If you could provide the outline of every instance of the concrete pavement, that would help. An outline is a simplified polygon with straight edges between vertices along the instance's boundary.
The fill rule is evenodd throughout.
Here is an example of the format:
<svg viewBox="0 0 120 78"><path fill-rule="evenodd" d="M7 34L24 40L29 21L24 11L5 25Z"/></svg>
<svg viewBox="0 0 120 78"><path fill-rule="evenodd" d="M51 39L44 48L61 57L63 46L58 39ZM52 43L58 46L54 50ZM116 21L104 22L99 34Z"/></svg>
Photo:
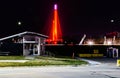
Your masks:
<svg viewBox="0 0 120 78"><path fill-rule="evenodd" d="M100 61L96 61L92 60L92 61L89 59L82 59L87 61L91 64L87 65L77 66L49 66L33 67L1 67L0 70L0 78L120 78L120 73L119 75L120 69L120 67L118 67L115 65L109 65L112 63L101 63Z"/></svg>
<svg viewBox="0 0 120 78"><path fill-rule="evenodd" d="M79 58L85 61L88 61L89 64L103 64L106 65L104 64L110 65L114 65L114 67L117 63L117 58L108 58L104 57L101 57L97 58Z"/></svg>
<svg viewBox="0 0 120 78"><path fill-rule="evenodd" d="M37 67L10 67L0 68L0 78L120 78L120 73L119 75L120 70L119 70L120 68L112 66L104 65L90 65L88 66L79 66L75 67L71 66L53 66Z"/></svg>
<svg viewBox="0 0 120 78"><path fill-rule="evenodd" d="M84 61L86 61L90 64L88 65L98 65L103 63L100 62L91 60L82 58L77 58Z"/></svg>

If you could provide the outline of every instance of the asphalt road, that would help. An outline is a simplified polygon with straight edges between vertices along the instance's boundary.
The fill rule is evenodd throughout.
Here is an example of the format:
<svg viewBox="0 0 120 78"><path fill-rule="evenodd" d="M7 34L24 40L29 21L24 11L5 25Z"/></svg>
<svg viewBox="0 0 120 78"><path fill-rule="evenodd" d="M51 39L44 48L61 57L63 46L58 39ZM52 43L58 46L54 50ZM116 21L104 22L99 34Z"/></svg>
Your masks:
<svg viewBox="0 0 120 78"><path fill-rule="evenodd" d="M120 78L120 67L117 67L115 63L100 63L96 64L92 64L81 66L54 66L38 67L10 67L0 68L0 78Z"/></svg>

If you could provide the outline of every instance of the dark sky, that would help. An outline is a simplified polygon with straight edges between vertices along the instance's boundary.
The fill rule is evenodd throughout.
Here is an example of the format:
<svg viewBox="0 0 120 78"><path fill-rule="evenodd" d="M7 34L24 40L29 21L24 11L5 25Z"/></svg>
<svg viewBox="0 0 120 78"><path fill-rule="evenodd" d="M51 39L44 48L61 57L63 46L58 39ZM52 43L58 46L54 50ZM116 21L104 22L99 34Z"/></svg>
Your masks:
<svg viewBox="0 0 120 78"><path fill-rule="evenodd" d="M63 35L66 36L80 36L84 34L91 35L100 35L104 34L108 32L116 31L120 31L120 2L119 2L116 0L4 0L0 1L0 38L3 37L8 36L12 34L15 34L20 32L27 31L37 32L42 34L46 34L48 29L47 25L48 25L49 22L48 22L53 12L53 6L56 2L58 5L58 9L61 26ZM22 25L20 26L17 25L18 20L22 22ZM114 22L112 22L109 20L114 20Z"/></svg>

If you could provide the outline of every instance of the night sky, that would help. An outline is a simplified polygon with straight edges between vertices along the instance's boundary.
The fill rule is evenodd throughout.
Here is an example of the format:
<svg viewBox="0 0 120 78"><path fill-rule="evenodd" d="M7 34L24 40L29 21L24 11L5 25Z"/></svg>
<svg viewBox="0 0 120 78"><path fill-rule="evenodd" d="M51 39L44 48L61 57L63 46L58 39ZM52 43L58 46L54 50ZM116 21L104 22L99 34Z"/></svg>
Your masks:
<svg viewBox="0 0 120 78"><path fill-rule="evenodd" d="M49 20L50 22L53 12L53 6L56 2L58 5L58 9L61 26L62 30L63 36L83 36L83 34L86 34L90 36L95 35L102 35L109 32L118 31L119 33L120 29L120 2L119 2L116 0L4 0L0 1L0 38L14 34L22 32L27 31L37 32L43 34L48 35L48 30L50 29L48 25L49 25ZM22 23L20 26L16 23L19 21L23 22ZM112 23L111 20L114 20Z"/></svg>

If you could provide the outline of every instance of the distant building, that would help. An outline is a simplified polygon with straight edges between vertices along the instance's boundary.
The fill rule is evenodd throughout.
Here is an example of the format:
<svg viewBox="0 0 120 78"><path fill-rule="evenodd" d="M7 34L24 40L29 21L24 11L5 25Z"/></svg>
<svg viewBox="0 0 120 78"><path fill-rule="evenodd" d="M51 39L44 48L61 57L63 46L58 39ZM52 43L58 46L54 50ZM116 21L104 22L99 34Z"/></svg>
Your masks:
<svg viewBox="0 0 120 78"><path fill-rule="evenodd" d="M120 32L114 31L116 32L110 32L105 35L105 36L110 37L114 37L115 35L118 39L120 36Z"/></svg>
<svg viewBox="0 0 120 78"><path fill-rule="evenodd" d="M90 38L85 35L82 37L80 42L79 45L120 45L120 32L111 32L106 34L102 37L98 37L100 36L93 38L95 37Z"/></svg>
<svg viewBox="0 0 120 78"><path fill-rule="evenodd" d="M29 32L27 31L25 32L24 32L10 36L6 37L0 39L0 55L21 55L25 56L30 55L40 55L44 54L45 50L45 40L48 36L41 34L33 32Z"/></svg>

